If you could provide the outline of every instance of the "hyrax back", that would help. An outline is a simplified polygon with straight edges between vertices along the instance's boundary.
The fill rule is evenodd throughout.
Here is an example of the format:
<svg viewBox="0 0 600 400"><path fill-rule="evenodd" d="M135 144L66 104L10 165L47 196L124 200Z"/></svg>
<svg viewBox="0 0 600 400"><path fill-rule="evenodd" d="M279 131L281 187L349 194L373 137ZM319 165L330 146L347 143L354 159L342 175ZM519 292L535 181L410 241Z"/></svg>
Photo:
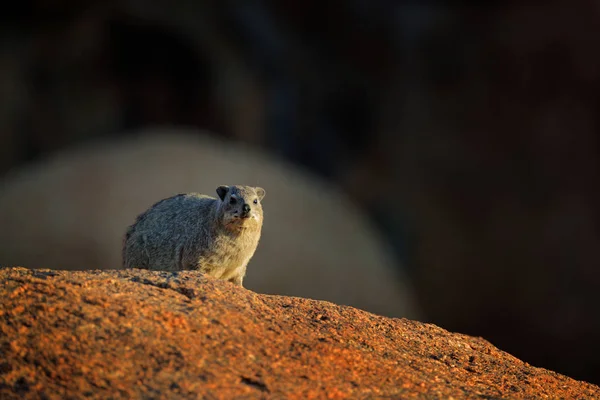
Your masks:
<svg viewBox="0 0 600 400"><path fill-rule="evenodd" d="M230 281L241 286L245 275L247 265L256 250L260 238L263 216L261 201L265 195L265 190L259 187L241 186L219 186L216 191L219 198L193 193L181 194L161 200L137 217L135 223L128 228L123 243L123 268L141 268L155 270L198 270L213 277Z"/></svg>

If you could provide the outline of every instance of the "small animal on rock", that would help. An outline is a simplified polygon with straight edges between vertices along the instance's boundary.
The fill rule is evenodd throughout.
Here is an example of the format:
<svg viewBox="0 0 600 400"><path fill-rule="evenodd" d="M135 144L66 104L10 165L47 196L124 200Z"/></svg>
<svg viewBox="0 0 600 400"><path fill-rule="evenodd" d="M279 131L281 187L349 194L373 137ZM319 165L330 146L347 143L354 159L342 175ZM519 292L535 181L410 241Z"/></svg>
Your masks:
<svg viewBox="0 0 600 400"><path fill-rule="evenodd" d="M265 190L259 187L243 186L217 186L218 198L195 193L179 194L159 201L137 217L136 221L127 229L123 242L122 256L124 268L137 268L172 271L187 270L197 270L209 276L229 281L242 287L247 265L255 252L259 242L263 220L262 200L265 195Z"/></svg>

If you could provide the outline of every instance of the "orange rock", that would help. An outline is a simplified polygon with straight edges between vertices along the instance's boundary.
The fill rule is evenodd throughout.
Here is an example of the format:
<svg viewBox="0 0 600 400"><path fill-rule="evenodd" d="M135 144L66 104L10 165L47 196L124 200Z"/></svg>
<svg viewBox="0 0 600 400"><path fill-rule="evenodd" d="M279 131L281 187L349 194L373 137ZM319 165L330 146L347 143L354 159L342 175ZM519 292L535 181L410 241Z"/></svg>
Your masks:
<svg viewBox="0 0 600 400"><path fill-rule="evenodd" d="M225 282L202 277L193 272L170 273L135 270L77 272L0 268L0 333L0 398L183 398L359 398L372 397L397 398L600 398L600 388L523 362L493 346L483 339L449 332L434 325L409 320L382 317L350 307L300 298L258 294ZM21 308L21 313L5 312Z"/></svg>

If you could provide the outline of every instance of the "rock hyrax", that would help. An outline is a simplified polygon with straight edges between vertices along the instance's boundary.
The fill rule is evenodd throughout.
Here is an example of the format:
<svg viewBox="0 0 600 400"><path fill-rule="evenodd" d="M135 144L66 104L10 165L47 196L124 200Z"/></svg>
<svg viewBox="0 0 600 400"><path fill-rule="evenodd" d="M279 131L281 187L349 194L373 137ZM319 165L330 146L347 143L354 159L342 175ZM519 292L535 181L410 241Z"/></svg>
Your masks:
<svg viewBox="0 0 600 400"><path fill-rule="evenodd" d="M124 238L122 254L124 268L141 268L155 270L198 270L212 277L227 280L241 286L246 272L246 268L257 247L260 237L263 219L261 201L265 195L265 190L259 187L241 186L219 186L216 190L219 198L193 193L176 195L159 201L137 217L135 223L128 228Z"/></svg>

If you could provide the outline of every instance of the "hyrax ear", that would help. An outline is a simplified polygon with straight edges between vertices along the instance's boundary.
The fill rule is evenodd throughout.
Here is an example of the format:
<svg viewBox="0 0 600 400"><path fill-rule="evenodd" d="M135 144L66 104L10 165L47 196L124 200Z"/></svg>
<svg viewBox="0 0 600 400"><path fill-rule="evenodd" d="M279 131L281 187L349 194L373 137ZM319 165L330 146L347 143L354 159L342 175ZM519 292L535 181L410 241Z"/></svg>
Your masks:
<svg viewBox="0 0 600 400"><path fill-rule="evenodd" d="M260 201L261 200L262 200L266 194L266 190L260 187L256 187L255 190L257 195Z"/></svg>
<svg viewBox="0 0 600 400"><path fill-rule="evenodd" d="M225 197L227 194L229 190L229 187L227 186L222 185L222 186L217 187L216 191L221 201L224 201Z"/></svg>

